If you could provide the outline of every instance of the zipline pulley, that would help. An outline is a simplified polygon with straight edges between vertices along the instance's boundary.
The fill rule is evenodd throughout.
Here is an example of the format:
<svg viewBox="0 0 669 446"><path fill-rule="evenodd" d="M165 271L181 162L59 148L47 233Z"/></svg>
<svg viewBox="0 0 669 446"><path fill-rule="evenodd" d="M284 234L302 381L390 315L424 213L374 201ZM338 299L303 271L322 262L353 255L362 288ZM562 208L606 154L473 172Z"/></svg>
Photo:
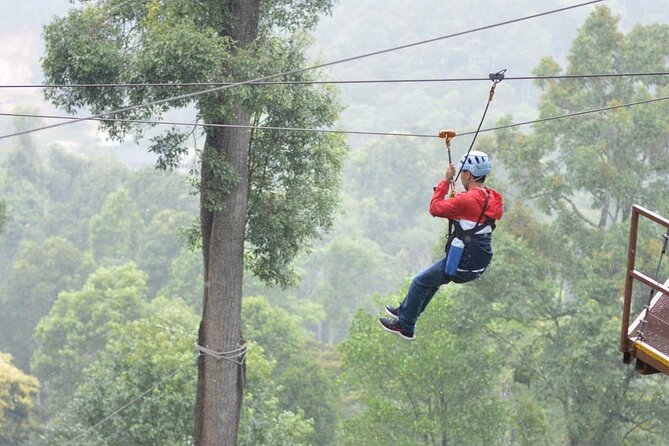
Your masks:
<svg viewBox="0 0 669 446"><path fill-rule="evenodd" d="M505 74L507 70L508 69L502 69L498 71L493 73L489 73L489 79L495 83L499 83L500 82L505 78Z"/></svg>
<svg viewBox="0 0 669 446"><path fill-rule="evenodd" d="M490 90L489 94L489 98L488 102L491 102L493 98L496 85L502 81L504 79L507 69L503 69L493 73L489 73L489 78L493 83Z"/></svg>
<svg viewBox="0 0 669 446"><path fill-rule="evenodd" d="M451 148L451 141L457 134L455 130L450 129L448 130L444 130L440 131L439 136L440 138L444 139L447 149L449 166L452 163ZM451 179L450 192L449 196L452 198L455 196L455 183L454 179Z"/></svg>

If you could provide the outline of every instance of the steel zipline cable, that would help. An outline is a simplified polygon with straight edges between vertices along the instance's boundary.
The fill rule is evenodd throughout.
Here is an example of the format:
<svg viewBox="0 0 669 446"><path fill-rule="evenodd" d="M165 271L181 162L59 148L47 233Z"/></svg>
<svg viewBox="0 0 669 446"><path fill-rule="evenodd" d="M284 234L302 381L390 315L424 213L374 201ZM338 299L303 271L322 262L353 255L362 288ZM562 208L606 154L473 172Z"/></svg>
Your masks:
<svg viewBox="0 0 669 446"><path fill-rule="evenodd" d="M489 77L473 77L469 78L418 78L396 79L364 79L342 80L308 80L286 81L266 81L250 82L245 85L252 86L299 85L352 85L375 84L405 84L428 83L444 83L467 82L489 81ZM30 89L34 88L47 89L92 88L164 88L205 87L212 87L236 85L236 82L187 82L183 83L104 83L70 84L0 84L0 89ZM548 75L544 76L513 76L505 77L505 81L546 80L570 80L593 79L603 79L627 77L656 77L669 75L667 71L657 72L609 73L587 74Z"/></svg>
<svg viewBox="0 0 669 446"><path fill-rule="evenodd" d="M337 134L404 137L427 138L439 138L438 134L427 134L403 132L360 131L350 130L303 128L289 127L222 124L192 123L169 121L137 120L98 117L78 118L69 116L20 113L0 113L0 116L67 120L72 121L76 120L103 121L151 125L167 125L176 126L207 127L242 128L267 131L284 131L330 133ZM573 117L647 104L669 100L669 96L662 97L592 109L559 115L486 128L478 130L479 133L489 132ZM457 134L458 137L471 135L475 135L477 131L469 131Z"/></svg>
<svg viewBox="0 0 669 446"><path fill-rule="evenodd" d="M499 126L480 130L480 133L500 130L504 129L545 122L567 118L579 116L593 113L602 112L623 108L669 100L669 96L662 97L645 100L622 104L613 105L611 106L570 113L551 117L542 118ZM458 136L473 134L476 132L470 132L462 133Z"/></svg>
<svg viewBox="0 0 669 446"><path fill-rule="evenodd" d="M251 80L224 85L209 89L181 95L175 97L127 107L83 118L75 118L67 117L69 121L62 123L23 131L1 136L0 139L6 139L12 137L82 121L93 120L100 120L104 117L146 107L153 106L215 92L239 86L251 84L276 78L282 76L303 72L386 53L432 42L522 21L576 8L602 2L606 0L594 0L583 3L503 22L449 35L375 52L336 61L267 76ZM68 445L87 435L101 424L117 415L142 399L168 380L176 376L178 372L187 367L184 366L163 377L160 381L96 423L69 441ZM402 134L373 132L348 132L340 131L340 133L350 133L401 136L437 137L433 135ZM334 131L330 130L299 129L305 131ZM484 129L483 131L490 131L494 129ZM558 116L551 119L559 119ZM188 125L199 125L197 124L184 124ZM468 134L464 133L459 136Z"/></svg>
<svg viewBox="0 0 669 446"><path fill-rule="evenodd" d="M68 122L24 131L2 136L0 139L4 139L76 122L91 120L105 120L104 117L140 108L163 104L172 101L179 100L219 91L238 86L252 84L282 76L312 70L389 52L453 37L542 16L601 2L606 0L594 0L588 2L496 24L437 38L354 57L278 74L267 76L261 78L218 86L210 89L178 96L148 103L124 108L83 118L59 117L44 115L32 115L37 117L48 118L68 119ZM175 376L183 368L179 368L166 376L152 387L146 390L115 411L106 416L94 425L88 428L66 444L70 444L89 433L103 423L117 415L145 397L169 379ZM243 127L266 129L332 132L354 134L426 137L439 137L435 135L405 134L380 132L361 132L309 129L294 129L275 127L234 126L230 125L173 123L173 125L185 125ZM577 113L582 114L634 105L653 101L647 101ZM558 119L578 115L572 114L535 121L539 122L551 119ZM165 122L148 121L147 124L170 124ZM22 116L18 114L0 114L4 116ZM141 122L143 121L109 119L119 121ZM491 128L480 130L481 132L496 130ZM472 134L476 132L461 133L460 136ZM508 125L498 128L508 128L515 125ZM531 121L516 125L524 125L532 123ZM655 99L663 100L668 98Z"/></svg>
<svg viewBox="0 0 669 446"><path fill-rule="evenodd" d="M280 73L264 76L257 78L175 96L142 104L133 105L102 113L69 121L7 134L0 136L0 140L35 132L62 126L77 122L94 119L148 107L165 104L170 102L193 98L201 95L213 93L240 86L269 80L281 77L341 64L413 47L486 30L515 23L570 10L607 1L605 0L591 0L586 2L500 22L468 30L419 41L359 55L302 68L295 69Z"/></svg>

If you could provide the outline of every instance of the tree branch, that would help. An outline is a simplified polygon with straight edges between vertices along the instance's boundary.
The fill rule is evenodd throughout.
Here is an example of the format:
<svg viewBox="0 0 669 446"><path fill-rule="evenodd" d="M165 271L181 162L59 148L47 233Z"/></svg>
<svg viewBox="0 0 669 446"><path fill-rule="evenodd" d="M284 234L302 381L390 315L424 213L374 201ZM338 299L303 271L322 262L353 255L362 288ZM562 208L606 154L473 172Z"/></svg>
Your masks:
<svg viewBox="0 0 669 446"><path fill-rule="evenodd" d="M642 427L642 425L651 420L646 419L648 420L642 420L634 424L631 429L630 429L622 436L623 441L635 430L638 428Z"/></svg>
<svg viewBox="0 0 669 446"><path fill-rule="evenodd" d="M581 213L578 209L574 202L571 200L566 196L562 194L561 195L561 199L565 201L571 206L574 213L578 217L584 222L596 229L599 229L598 225L592 222L583 215Z"/></svg>

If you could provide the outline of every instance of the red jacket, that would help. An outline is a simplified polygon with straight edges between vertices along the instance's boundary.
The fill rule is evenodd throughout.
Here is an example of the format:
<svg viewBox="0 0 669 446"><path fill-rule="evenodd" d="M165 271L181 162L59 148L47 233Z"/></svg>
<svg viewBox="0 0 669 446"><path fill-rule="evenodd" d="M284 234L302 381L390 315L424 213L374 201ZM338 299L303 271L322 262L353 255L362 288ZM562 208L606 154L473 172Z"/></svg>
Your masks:
<svg viewBox="0 0 669 446"><path fill-rule="evenodd" d="M503 212L503 200L501 194L490 188L474 188L468 191L461 192L452 198L448 199L449 187L449 183L443 180L436 187L430 203L429 210L430 214L436 217L446 218L460 221L464 229L468 229L472 228L476 225L476 221L481 214L485 201L485 192L488 191L488 204L484 216L497 220L501 219ZM484 223L486 218L482 217L478 223Z"/></svg>

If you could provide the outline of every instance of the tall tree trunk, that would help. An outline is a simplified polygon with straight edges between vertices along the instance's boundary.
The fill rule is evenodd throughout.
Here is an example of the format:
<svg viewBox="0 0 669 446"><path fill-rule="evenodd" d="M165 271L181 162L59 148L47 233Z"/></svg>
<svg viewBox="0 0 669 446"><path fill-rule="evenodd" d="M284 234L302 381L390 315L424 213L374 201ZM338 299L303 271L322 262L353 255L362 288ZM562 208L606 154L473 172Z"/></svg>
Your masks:
<svg viewBox="0 0 669 446"><path fill-rule="evenodd" d="M608 220L609 208L610 210L611 195L612 194L608 193L604 201L603 206L600 213L600 219L598 224L598 228L601 229L605 229Z"/></svg>
<svg viewBox="0 0 669 446"><path fill-rule="evenodd" d="M217 128L208 130L203 157L201 184L201 226L203 242L204 276L203 314L198 337L199 345L217 352L230 352L244 345L241 327L241 307L244 251L244 239L248 206L249 177L248 166L250 136L248 129L226 128ZM236 446L243 393L245 369L243 365L203 353L198 360L198 380L196 410L195 444L199 446ZM260 0L237 0L224 3L230 21L225 24L223 33L234 38L240 47L246 46L257 37ZM223 210L212 212L207 206L207 194L216 178L206 160L222 156L235 171L238 181L220 204ZM223 121L227 124L246 125L250 124L250 113L238 103L232 116Z"/></svg>

